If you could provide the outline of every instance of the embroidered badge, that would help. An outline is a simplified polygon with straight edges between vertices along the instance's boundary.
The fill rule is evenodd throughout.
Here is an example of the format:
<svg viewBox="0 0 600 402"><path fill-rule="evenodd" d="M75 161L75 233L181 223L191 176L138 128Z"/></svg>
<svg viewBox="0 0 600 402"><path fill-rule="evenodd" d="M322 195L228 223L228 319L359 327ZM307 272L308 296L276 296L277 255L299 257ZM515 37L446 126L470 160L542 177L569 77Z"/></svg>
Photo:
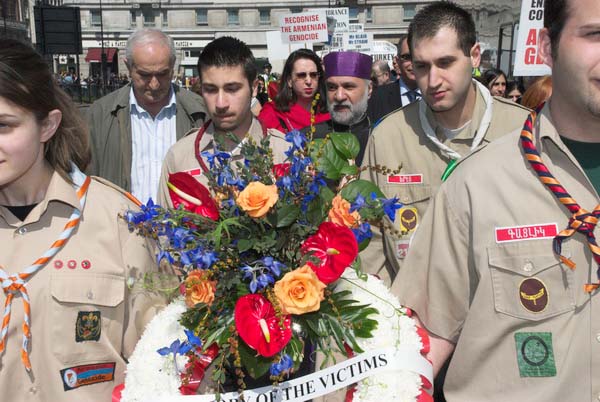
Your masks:
<svg viewBox="0 0 600 402"><path fill-rule="evenodd" d="M101 316L100 311L79 311L78 314L76 324L76 342L94 341L98 341L100 339L101 331Z"/></svg>
<svg viewBox="0 0 600 402"><path fill-rule="evenodd" d="M551 377L556 376L556 369L552 341L552 333L548 332L524 332L520 333L515 333L515 337L517 356L517 360L521 377Z"/></svg>
<svg viewBox="0 0 600 402"><path fill-rule="evenodd" d="M398 259L404 259L406 256L408 252L410 244L410 240L397 240L396 243L396 255Z"/></svg>
<svg viewBox="0 0 600 402"><path fill-rule="evenodd" d="M65 391L69 391L84 386L104 382L113 381L116 363L112 362L108 363L91 364L72 367L61 370L60 373Z"/></svg>
<svg viewBox="0 0 600 402"><path fill-rule="evenodd" d="M400 225L402 230L407 232L411 232L415 230L417 226L418 222L417 208L407 207L402 207L397 213L400 219Z"/></svg>
<svg viewBox="0 0 600 402"><path fill-rule="evenodd" d="M558 233L558 228L556 223L551 223L549 224L539 224L511 227L495 228L495 234L496 242L498 243L529 240L535 239L554 238Z"/></svg>
<svg viewBox="0 0 600 402"><path fill-rule="evenodd" d="M67 267L70 269L75 269L77 265L77 262L74 260L69 260L67 263Z"/></svg>
<svg viewBox="0 0 600 402"><path fill-rule="evenodd" d="M527 278L522 281L519 286L519 295L522 306L527 310L534 313L540 313L547 307L549 300L548 290L542 281L536 278Z"/></svg>
<svg viewBox="0 0 600 402"><path fill-rule="evenodd" d="M423 184L423 174L406 174L404 175L387 175L387 184Z"/></svg>
<svg viewBox="0 0 600 402"><path fill-rule="evenodd" d="M55 269L61 269L63 266L63 261L61 260L56 260L55 259L54 264Z"/></svg>
<svg viewBox="0 0 600 402"><path fill-rule="evenodd" d="M81 266L82 268L87 270L87 269L91 268L91 262L88 260L84 260L81 262Z"/></svg>

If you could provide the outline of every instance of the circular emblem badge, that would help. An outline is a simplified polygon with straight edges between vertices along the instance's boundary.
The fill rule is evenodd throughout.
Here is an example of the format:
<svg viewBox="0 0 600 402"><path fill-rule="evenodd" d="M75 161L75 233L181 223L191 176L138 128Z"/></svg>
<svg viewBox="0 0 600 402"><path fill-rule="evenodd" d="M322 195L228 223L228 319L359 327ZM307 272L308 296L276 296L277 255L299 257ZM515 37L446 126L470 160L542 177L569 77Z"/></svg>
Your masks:
<svg viewBox="0 0 600 402"><path fill-rule="evenodd" d="M407 231L411 231L415 229L417 225L417 217L416 210L412 208L403 208L401 212L400 217L401 223Z"/></svg>
<svg viewBox="0 0 600 402"><path fill-rule="evenodd" d="M63 266L63 261L61 260L56 260L55 259L54 264L55 269L61 269Z"/></svg>
<svg viewBox="0 0 600 402"><path fill-rule="evenodd" d="M82 268L87 270L87 269L91 268L91 262L88 260L83 260L81 263Z"/></svg>
<svg viewBox="0 0 600 402"><path fill-rule="evenodd" d="M72 388L76 386L77 382L77 374L73 369L69 369L64 372L63 376L65 384Z"/></svg>
<svg viewBox="0 0 600 402"><path fill-rule="evenodd" d="M519 295L522 306L527 310L534 313L539 313L545 310L549 301L549 296L547 288L543 282L536 278L527 278L520 283L519 290Z"/></svg>
<svg viewBox="0 0 600 402"><path fill-rule="evenodd" d="M548 359L550 354L548 346L545 342L540 336L533 335L526 338L523 342L521 349L521 353L526 363L532 366L538 367L544 365Z"/></svg>
<svg viewBox="0 0 600 402"><path fill-rule="evenodd" d="M76 261L74 260L69 260L67 263L67 267L70 269L75 269L77 265Z"/></svg>

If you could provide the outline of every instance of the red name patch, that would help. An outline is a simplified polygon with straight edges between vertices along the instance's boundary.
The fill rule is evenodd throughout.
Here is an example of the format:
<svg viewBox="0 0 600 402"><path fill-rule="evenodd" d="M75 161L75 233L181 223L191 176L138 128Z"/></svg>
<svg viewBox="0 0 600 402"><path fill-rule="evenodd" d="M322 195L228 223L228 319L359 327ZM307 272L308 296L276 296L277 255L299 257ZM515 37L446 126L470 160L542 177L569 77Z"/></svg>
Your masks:
<svg viewBox="0 0 600 402"><path fill-rule="evenodd" d="M512 227L498 228L495 229L495 237L497 243L519 241L546 238L554 238L558 233L558 228L556 223L550 224L541 224Z"/></svg>
<svg viewBox="0 0 600 402"><path fill-rule="evenodd" d="M88 385L104 382L113 381L114 377L116 363L112 362L108 363L104 363L84 365L67 368L60 371L65 392L67 391Z"/></svg>
<svg viewBox="0 0 600 402"><path fill-rule="evenodd" d="M387 183L400 184L423 184L423 174L408 174L406 175L391 175L387 176Z"/></svg>
<svg viewBox="0 0 600 402"><path fill-rule="evenodd" d="M192 169L184 172L192 176L198 176L202 175L202 170L199 168L195 169Z"/></svg>

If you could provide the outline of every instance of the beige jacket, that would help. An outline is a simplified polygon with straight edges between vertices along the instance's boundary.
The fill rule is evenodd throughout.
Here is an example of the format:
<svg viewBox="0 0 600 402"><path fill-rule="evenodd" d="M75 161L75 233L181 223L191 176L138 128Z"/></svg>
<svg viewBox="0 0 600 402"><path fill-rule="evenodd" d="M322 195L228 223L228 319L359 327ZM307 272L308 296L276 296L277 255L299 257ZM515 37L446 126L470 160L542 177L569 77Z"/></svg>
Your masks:
<svg viewBox="0 0 600 402"><path fill-rule="evenodd" d="M462 162L449 180L441 187L416 234L410 251L392 289L403 304L415 310L428 331L457 344L445 381L445 396L448 402L563 401L595 401L600 395L600 324L596 313L600 307L599 290L589 294L582 289L585 283L597 281L596 266L582 234L577 233L563 243L562 253L577 263L574 271L564 265L553 251L553 237L556 231L566 228L571 214L540 181L523 155L518 130L476 152ZM551 121L546 107L535 130L535 144L550 171L583 208L591 211L599 202L598 194L569 150L562 142Z"/></svg>
<svg viewBox="0 0 600 402"><path fill-rule="evenodd" d="M426 136L419 121L419 102L415 102L389 115L374 129L368 143L363 166L380 166L395 170L401 165L400 174L384 174L371 169L364 170L361 174L361 178L371 181L378 185L387 197L397 197L407 207L415 209L416 217L410 212L398 211L394 224L388 221L387 225L399 232L393 234L391 229L385 230L384 242L380 231L374 229L374 236L369 247L361 254L362 266L367 273L378 274L388 285L401 267L403 259L408 251L411 238L431 199L441 184L441 177L450 161ZM502 98L493 98L492 111L492 119L483 139L481 146L521 126L528 113L527 109ZM443 143L464 156L468 154L474 137L485 111L485 102L482 95L478 92L472 120L456 137ZM427 118L438 137L444 129L438 124L429 108ZM410 231L402 236L402 226Z"/></svg>
<svg viewBox="0 0 600 402"><path fill-rule="evenodd" d="M109 184L94 178L90 184L81 222L62 250L26 283L31 303L31 340L30 357L32 365L32 375L28 375L19 359L22 340L23 306L21 297L14 298L6 349L0 360L0 388L4 393L2 400L14 402L84 401L110 401L113 386L123 382L126 357L130 355L146 324L165 303L164 299L141 288L140 282L144 275L156 270L155 260L144 239L130 232L125 221L117 215L135 207L125 196ZM58 237L72 212L79 204L74 188L59 175L54 172L44 200L34 208L23 223L5 208L0 206L0 242L4 244L0 258L0 264L10 276L21 272L43 254ZM4 306L5 295L1 292L0 300ZM127 284L128 280L136 284L132 289Z"/></svg>

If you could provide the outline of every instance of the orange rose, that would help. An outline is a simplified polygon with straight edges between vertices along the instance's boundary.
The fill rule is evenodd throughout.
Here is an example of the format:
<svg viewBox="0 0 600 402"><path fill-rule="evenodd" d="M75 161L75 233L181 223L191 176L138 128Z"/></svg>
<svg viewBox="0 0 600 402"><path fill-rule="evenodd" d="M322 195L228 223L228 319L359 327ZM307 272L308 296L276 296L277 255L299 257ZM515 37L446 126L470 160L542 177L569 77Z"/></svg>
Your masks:
<svg viewBox="0 0 600 402"><path fill-rule="evenodd" d="M315 273L308 265L304 266L288 273L283 276L283 278L276 282L274 286L274 292L281 305L283 314L302 314L319 310L320 308L320 303L324 298L324 290L327 286L319 280Z"/></svg>
<svg viewBox="0 0 600 402"><path fill-rule="evenodd" d="M244 190L240 192L236 199L236 203L253 218L259 218L265 215L275 204L278 200L278 191L276 185L268 185L258 182L250 182Z"/></svg>
<svg viewBox="0 0 600 402"><path fill-rule="evenodd" d="M185 302L188 307L192 307L199 303L204 303L210 306L214 300L214 294L216 290L216 281L211 281L207 279L206 273L195 269L194 271L190 272L185 280Z"/></svg>
<svg viewBox="0 0 600 402"><path fill-rule="evenodd" d="M354 228L359 227L360 215L357 210L351 213L349 211L351 206L349 202L343 198L338 194L333 198L332 202L332 206L328 213L329 221L336 224L341 226L345 226L350 228Z"/></svg>

